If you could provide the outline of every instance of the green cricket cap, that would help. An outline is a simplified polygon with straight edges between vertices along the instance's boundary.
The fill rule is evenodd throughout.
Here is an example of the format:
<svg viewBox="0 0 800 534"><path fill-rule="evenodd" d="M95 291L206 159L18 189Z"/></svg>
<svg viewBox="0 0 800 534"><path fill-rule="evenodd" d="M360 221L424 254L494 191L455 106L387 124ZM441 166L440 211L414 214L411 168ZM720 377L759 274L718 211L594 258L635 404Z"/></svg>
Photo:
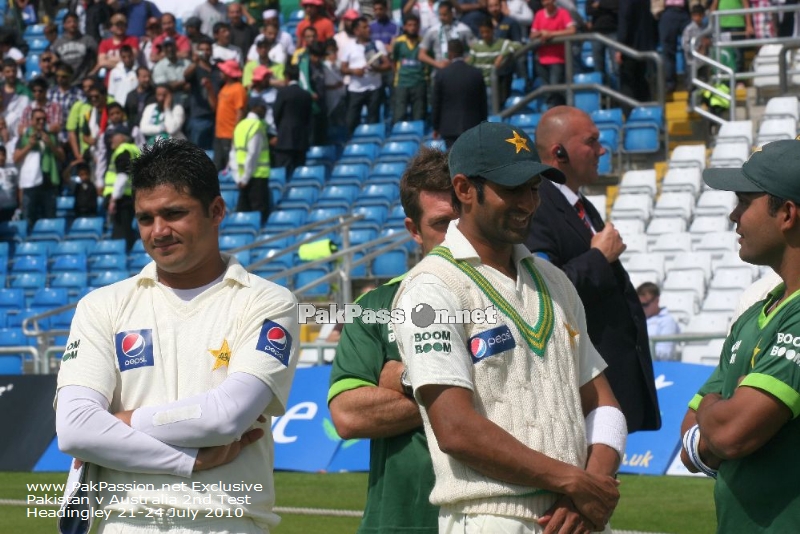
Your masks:
<svg viewBox="0 0 800 534"><path fill-rule="evenodd" d="M484 122L461 134L450 149L449 164L451 178L459 174L470 176L480 176L490 181L506 187L515 187L525 183L535 176L541 175L557 183L564 183L566 177L558 170L541 162L533 142L524 131L505 123Z"/></svg>
<svg viewBox="0 0 800 534"><path fill-rule="evenodd" d="M703 179L709 187L716 189L744 193L753 193L764 192L778 197L795 201L800 201L800 136L796 139L774 141L756 149L741 168L708 168L703 173Z"/></svg>

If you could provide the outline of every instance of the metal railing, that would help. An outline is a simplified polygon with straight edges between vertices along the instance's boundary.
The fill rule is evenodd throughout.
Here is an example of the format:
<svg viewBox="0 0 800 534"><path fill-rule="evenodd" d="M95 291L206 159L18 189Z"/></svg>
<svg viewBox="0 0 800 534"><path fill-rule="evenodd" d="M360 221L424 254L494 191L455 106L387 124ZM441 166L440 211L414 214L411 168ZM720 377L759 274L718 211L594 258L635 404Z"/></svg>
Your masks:
<svg viewBox="0 0 800 534"><path fill-rule="evenodd" d="M736 84L741 81L775 75L755 72L738 72L721 62L722 48L746 48L774 44L783 44L778 58L780 86L781 92L785 94L788 90L788 74L800 74L800 70L788 70L786 63L786 51L800 48L800 39L792 37L783 37L754 39L722 40L723 32L719 22L722 16L785 13L793 16L800 11L800 4L709 12L709 26L702 32L691 39L690 46L693 60L691 66L691 86L701 91L690 91L691 97L690 104L693 111L704 118L721 125L725 120L701 107L702 91L707 91L727 102L729 120L736 120ZM697 50L699 40L710 36L713 43L713 57L702 54ZM709 83L699 78L698 73L703 66L709 66L712 70ZM726 82L729 93L720 90L714 85L720 82Z"/></svg>
<svg viewBox="0 0 800 534"><path fill-rule="evenodd" d="M506 109L502 109L502 104L499 100L499 79L494 65L491 71L492 105L493 113L505 118L515 113L536 98L544 94L559 91L565 92L567 103L573 106L575 90L595 90L612 99L632 107L652 105L657 105L663 108L665 104L665 89L663 60L656 51L639 51L622 44L599 33L580 33L566 36L559 36L549 40L547 44L564 43L568 51L572 42L579 41L596 41L600 42L610 49L620 52L624 56L639 60L654 62L656 73L656 88L657 100L648 102L640 102L604 85L594 83L586 84L573 83L574 67L572 53L565 53L565 84L546 85L526 94L518 104ZM540 39L534 39L513 54L513 58L515 62L521 58L526 58L528 53L533 51L543 43Z"/></svg>

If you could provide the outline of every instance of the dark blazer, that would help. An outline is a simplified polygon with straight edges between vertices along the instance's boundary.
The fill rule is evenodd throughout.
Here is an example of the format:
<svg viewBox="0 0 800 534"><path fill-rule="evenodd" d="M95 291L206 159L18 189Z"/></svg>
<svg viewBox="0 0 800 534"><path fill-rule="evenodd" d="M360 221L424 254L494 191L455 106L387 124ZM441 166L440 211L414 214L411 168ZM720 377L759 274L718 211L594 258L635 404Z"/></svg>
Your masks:
<svg viewBox="0 0 800 534"><path fill-rule="evenodd" d="M145 97L141 109L138 106L139 101L138 97L138 93L135 88L129 92L124 103L120 102L124 107L125 113L127 118L128 124L138 126L141 118L141 114L146 106L156 102L154 91L151 89L145 92Z"/></svg>
<svg viewBox="0 0 800 534"><path fill-rule="evenodd" d="M486 88L481 71L461 60L457 60L435 74L432 98L432 125L441 137L455 137L486 120L488 115L488 106Z"/></svg>
<svg viewBox="0 0 800 534"><path fill-rule="evenodd" d="M605 374L626 418L629 432L659 429L661 424L645 317L637 295L622 264L618 260L610 264L599 250L590 248L592 234L557 187L547 179L543 179L539 191L541 203L534 216L526 245L533 252L547 257L552 263L563 270L575 286L585 308L590 339L608 365ZM587 214L596 229L601 229L605 226L595 207L584 199Z"/></svg>
<svg viewBox="0 0 800 534"><path fill-rule="evenodd" d="M279 89L273 106L273 114L277 130L277 143L275 149L282 150L307 151L309 146L309 130L311 126L312 106L312 99L311 94L294 83L283 88Z"/></svg>

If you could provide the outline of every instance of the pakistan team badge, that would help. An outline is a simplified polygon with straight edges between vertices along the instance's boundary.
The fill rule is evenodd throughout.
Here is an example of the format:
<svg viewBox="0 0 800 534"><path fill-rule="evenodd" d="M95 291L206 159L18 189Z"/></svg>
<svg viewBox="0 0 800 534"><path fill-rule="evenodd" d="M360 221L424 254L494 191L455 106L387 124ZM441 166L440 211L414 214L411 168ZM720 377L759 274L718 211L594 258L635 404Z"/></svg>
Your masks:
<svg viewBox="0 0 800 534"><path fill-rule="evenodd" d="M214 356L215 360L212 370L215 370L223 366L228 367L231 355L228 343L225 338L221 346L218 350L210 349L209 348L209 352Z"/></svg>

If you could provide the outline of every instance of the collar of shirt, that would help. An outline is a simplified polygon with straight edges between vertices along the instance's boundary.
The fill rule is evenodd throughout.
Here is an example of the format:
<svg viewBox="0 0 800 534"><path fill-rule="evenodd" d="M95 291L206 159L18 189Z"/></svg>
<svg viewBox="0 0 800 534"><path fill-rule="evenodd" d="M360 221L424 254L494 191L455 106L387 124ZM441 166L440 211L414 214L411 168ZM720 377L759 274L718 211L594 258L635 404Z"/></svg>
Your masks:
<svg viewBox="0 0 800 534"><path fill-rule="evenodd" d="M445 240L442 244L449 248L454 258L458 260L475 259L481 260L479 255L473 246L458 228L459 219L455 219L450 222L446 233ZM515 265L519 265L522 260L533 255L523 244L514 244L512 255Z"/></svg>
<svg viewBox="0 0 800 534"><path fill-rule="evenodd" d="M566 199L571 206L575 206L575 205L578 200L582 200L581 196L577 194L573 191L565 184L555 184L554 184Z"/></svg>
<svg viewBox="0 0 800 534"><path fill-rule="evenodd" d="M232 280L241 285L246 287L250 287L249 274L235 257L227 254L221 253L221 257L226 263L226 268L223 280ZM155 262L151 262L144 267L138 276L140 283L144 280L149 280L155 283L159 282Z"/></svg>

